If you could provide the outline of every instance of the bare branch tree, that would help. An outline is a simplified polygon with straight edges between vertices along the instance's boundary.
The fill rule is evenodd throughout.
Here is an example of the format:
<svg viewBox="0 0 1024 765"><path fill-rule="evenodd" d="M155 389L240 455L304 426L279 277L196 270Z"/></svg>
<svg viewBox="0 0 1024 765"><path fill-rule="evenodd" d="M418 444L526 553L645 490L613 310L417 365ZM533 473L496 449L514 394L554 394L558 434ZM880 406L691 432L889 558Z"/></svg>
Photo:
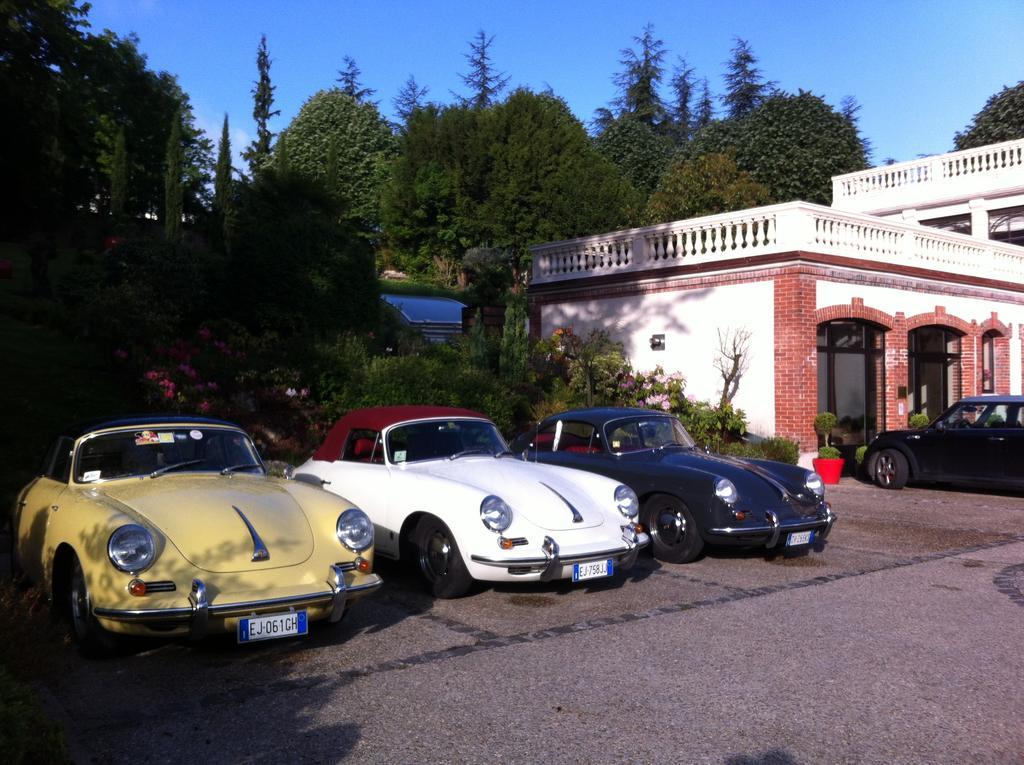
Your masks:
<svg viewBox="0 0 1024 765"><path fill-rule="evenodd" d="M737 392L742 377L749 370L749 345L752 334L750 330L743 328L727 328L718 330L718 354L714 362L714 366L721 374L723 381L723 388L721 394L720 407L731 404Z"/></svg>

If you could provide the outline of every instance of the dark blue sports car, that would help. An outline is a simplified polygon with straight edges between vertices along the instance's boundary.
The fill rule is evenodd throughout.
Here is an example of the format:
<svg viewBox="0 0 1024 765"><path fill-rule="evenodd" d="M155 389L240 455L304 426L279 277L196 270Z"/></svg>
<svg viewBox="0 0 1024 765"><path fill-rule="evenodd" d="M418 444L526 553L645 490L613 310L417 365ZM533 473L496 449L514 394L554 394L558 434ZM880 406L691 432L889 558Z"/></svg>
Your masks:
<svg viewBox="0 0 1024 765"><path fill-rule="evenodd" d="M651 534L655 557L668 562L685 563L697 558L705 544L774 548L804 548L827 536L837 518L824 498L824 485L818 474L799 467L767 460L741 459L709 454L697 448L678 418L646 409L592 408L567 411L549 417L513 441L512 450L524 459L590 471L611 477L633 488L641 502L640 520Z"/></svg>

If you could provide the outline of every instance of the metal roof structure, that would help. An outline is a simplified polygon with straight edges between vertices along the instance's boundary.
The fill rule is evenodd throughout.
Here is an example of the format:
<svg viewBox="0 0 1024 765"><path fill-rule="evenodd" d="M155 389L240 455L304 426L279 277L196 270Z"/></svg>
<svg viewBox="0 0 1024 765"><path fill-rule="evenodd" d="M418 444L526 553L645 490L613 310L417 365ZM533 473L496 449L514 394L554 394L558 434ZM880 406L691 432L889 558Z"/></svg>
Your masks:
<svg viewBox="0 0 1024 765"><path fill-rule="evenodd" d="M436 343L444 342L450 338L462 333L462 311L466 306L460 302L449 298L387 294L382 294L380 298L397 311L405 323L421 331L428 341Z"/></svg>

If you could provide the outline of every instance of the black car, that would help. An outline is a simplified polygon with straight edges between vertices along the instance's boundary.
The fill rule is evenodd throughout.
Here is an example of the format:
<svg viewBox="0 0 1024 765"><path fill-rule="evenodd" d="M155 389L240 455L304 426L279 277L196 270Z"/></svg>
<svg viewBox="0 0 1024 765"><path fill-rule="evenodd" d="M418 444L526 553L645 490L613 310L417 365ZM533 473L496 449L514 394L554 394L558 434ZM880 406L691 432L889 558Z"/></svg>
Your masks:
<svg viewBox="0 0 1024 765"><path fill-rule="evenodd" d="M824 497L824 485L818 474L796 466L765 460L741 459L709 454L695 447L694 442L676 416L645 409L593 408L563 412L549 417L513 441L512 450L523 459L585 470L611 477L633 488L641 502L640 520L651 534L655 557L668 562L685 563L699 556L705 544L803 548L828 535L836 518Z"/></svg>
<svg viewBox="0 0 1024 765"><path fill-rule="evenodd" d="M868 474L881 488L900 489L909 481L952 483L975 486L1024 490L1024 396L985 395L965 398L953 405L925 428L883 432L872 441L864 455Z"/></svg>

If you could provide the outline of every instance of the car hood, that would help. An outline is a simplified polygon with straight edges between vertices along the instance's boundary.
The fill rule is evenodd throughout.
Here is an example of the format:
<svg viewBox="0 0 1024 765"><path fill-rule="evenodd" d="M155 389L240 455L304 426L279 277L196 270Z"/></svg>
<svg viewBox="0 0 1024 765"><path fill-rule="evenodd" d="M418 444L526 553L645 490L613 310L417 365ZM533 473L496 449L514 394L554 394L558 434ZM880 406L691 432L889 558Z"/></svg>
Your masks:
<svg viewBox="0 0 1024 765"><path fill-rule="evenodd" d="M523 517L539 528L554 531L596 527L604 523L612 512L618 513L614 505L614 483L607 479L580 471L523 462L516 459L485 456L465 456L454 460L444 459L410 464L406 470L454 481L478 490L482 497L491 494L501 497L512 509L515 515ZM575 523L573 507L583 520Z"/></svg>
<svg viewBox="0 0 1024 765"><path fill-rule="evenodd" d="M190 563L203 570L216 573L238 572L296 565L308 559L312 554L314 545L311 528L302 509L284 487L261 476L207 476L166 475L157 477L113 482L93 487L97 492L129 509L146 520L162 533ZM246 518L270 555L266 560L254 561L255 541L242 515Z"/></svg>
<svg viewBox="0 0 1024 765"><path fill-rule="evenodd" d="M792 498L804 504L816 504L817 498L804 487L802 483L760 464L737 458L706 453L695 449L680 450L676 449L650 453L649 460L665 466L705 472L710 476L727 478L734 483L742 501L764 506L772 506Z"/></svg>

